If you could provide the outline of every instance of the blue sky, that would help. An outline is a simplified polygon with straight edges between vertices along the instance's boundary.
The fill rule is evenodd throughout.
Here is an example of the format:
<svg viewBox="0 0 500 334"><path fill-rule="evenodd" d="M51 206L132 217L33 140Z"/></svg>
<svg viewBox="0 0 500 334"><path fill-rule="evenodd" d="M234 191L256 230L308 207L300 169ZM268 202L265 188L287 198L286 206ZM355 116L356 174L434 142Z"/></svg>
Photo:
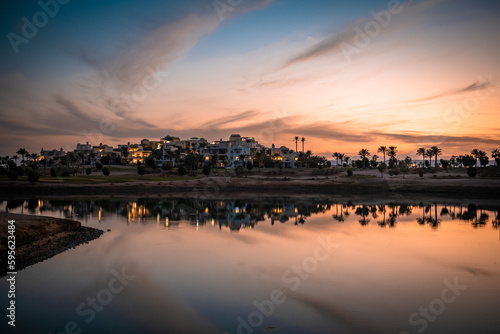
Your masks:
<svg viewBox="0 0 500 334"><path fill-rule="evenodd" d="M291 146L295 135L306 136L310 150L326 155L343 147L347 154L354 154L362 147L374 149L380 145L397 145L412 156L418 146L440 145L451 155L476 145L488 150L499 145L498 87L500 43L497 36L500 26L500 2L490 0L416 0L403 2L398 13L392 15L390 24L375 32L367 45L346 56L345 45L355 46L357 28L362 30L373 21L372 12L387 11L388 1L353 1L245 0L232 7L227 0L219 0L231 8L220 19L212 1L70 1L59 9L27 44L20 44L17 54L8 39L9 32L22 36L23 16L30 21L42 9L36 1L9 1L2 2L0 70L2 139L0 154L11 154L22 146L35 153L40 149L74 145L78 142L107 143L111 145L146 138L155 139L170 134L183 137L204 136L208 139L226 138L233 132L255 136L265 145L273 143ZM143 82L153 71L161 78L147 94L133 101ZM453 106L481 96L479 103L465 113L454 111ZM100 131L102 119L113 122L113 131ZM101 136L85 135L97 129Z"/></svg>

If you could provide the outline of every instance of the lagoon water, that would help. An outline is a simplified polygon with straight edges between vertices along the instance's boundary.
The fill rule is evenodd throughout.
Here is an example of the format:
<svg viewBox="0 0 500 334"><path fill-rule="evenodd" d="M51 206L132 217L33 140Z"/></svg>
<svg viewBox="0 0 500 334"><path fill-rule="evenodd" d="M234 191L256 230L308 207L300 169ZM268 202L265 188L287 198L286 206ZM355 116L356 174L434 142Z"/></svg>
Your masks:
<svg viewBox="0 0 500 334"><path fill-rule="evenodd" d="M292 199L288 198L224 200L142 198L126 199L109 198L72 200L33 198L29 200L1 201L0 209L11 212L75 218L85 226L111 230L98 239L18 272L16 301L17 307L16 331L23 333L338 333L499 333L500 252L499 207L466 201L442 204L438 201L394 202L367 200L346 202L323 199ZM0 284L2 291L8 291L4 278Z"/></svg>

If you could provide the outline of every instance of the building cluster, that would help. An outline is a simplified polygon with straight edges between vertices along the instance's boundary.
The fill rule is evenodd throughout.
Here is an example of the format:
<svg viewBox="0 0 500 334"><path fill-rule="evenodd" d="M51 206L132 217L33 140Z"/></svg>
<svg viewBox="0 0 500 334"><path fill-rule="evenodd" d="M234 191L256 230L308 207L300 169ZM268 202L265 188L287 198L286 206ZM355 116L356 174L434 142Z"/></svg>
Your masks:
<svg viewBox="0 0 500 334"><path fill-rule="evenodd" d="M210 142L203 138L195 137L184 139L170 135L155 141L144 139L138 144L119 145L115 147L102 144L95 146L77 143L76 149L70 152L65 152L62 148L58 150L41 150L40 159L54 163L67 162L71 160L82 160L86 163L91 164L104 161L113 163L128 164L143 164L148 157L154 157L156 164L170 163L175 167L190 154L196 155L203 161L217 167L226 168L238 167L245 164L249 161L256 163L266 156L277 163L281 163L284 168L295 168L298 160L298 153L284 146L277 148L273 143L270 148L260 144L252 137L243 137L238 134L232 134L229 139Z"/></svg>

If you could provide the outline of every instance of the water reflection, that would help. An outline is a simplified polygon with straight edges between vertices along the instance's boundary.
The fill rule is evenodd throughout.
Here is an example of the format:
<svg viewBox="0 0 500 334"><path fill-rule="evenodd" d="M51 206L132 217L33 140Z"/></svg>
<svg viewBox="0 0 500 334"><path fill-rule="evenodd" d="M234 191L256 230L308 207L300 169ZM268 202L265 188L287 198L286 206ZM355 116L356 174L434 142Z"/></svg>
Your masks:
<svg viewBox="0 0 500 334"><path fill-rule="evenodd" d="M421 203L415 204L403 203L359 204L351 202L342 203L323 199L300 200L287 198L232 200L211 200L182 198L172 199L145 198L129 199L52 199L31 198L27 200L9 200L0 202L0 208L5 211L35 214L57 214L62 217L87 221L97 218L98 222L112 215L122 216L127 223L148 223L155 222L159 225L164 225L166 229L177 226L182 222L188 222L199 227L207 224L216 225L237 231L243 228L252 229L260 222L269 221L271 225L289 223L296 225L305 225L309 217L329 212L334 222L342 223L348 220L357 220L361 226L376 224L383 228L394 228L402 218L406 222L411 221L437 229L444 218L469 223L474 228L484 227L490 223L493 228L498 229L500 219L500 206L481 206L474 204L457 204Z"/></svg>

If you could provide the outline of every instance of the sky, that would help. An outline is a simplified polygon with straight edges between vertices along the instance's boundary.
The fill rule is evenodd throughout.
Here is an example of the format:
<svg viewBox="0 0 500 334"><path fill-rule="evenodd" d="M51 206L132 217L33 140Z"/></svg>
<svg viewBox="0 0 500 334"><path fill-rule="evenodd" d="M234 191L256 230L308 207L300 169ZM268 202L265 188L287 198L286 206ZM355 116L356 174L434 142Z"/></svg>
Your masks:
<svg viewBox="0 0 500 334"><path fill-rule="evenodd" d="M21 146L36 154L42 149L74 150L77 143L108 144L138 143L142 139L158 140L168 134L184 138L203 137L210 141L226 139L233 133L254 137L262 144L295 147L294 136L305 137L305 149L329 158L334 151L354 157L362 147L374 154L379 146L398 146L400 156L414 156L418 147L440 146L445 156L463 154L476 147L488 152L500 146L500 2L493 0L334 1L266 0L131 1L63 0L20 1L6 0L0 4L0 137L0 155L13 155Z"/></svg>

